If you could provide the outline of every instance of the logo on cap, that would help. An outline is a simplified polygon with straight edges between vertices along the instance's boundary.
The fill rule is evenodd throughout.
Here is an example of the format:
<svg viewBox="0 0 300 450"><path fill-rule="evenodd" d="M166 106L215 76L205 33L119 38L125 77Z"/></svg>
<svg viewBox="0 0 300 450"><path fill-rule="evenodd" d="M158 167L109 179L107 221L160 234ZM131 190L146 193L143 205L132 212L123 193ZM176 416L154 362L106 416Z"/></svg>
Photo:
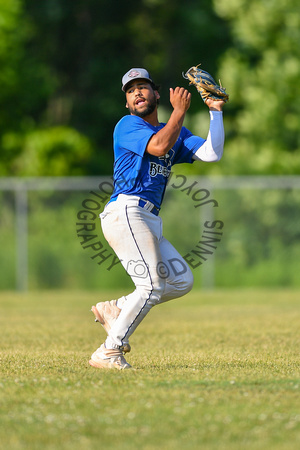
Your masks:
<svg viewBox="0 0 300 450"><path fill-rule="evenodd" d="M136 77L140 75L140 72L134 70L132 71L127 75L132 78Z"/></svg>

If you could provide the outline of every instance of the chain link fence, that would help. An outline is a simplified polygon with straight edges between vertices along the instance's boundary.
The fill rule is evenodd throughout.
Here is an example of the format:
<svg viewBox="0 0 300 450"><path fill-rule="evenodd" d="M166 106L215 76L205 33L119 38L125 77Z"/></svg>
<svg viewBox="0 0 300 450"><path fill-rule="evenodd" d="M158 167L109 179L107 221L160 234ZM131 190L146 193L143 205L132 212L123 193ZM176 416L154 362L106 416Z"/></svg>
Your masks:
<svg viewBox="0 0 300 450"><path fill-rule="evenodd" d="M269 287L299 287L300 251L300 177L295 176L279 177L189 177L175 172L171 175L161 213L164 225L164 234L178 250L193 270L196 288ZM21 291L43 289L95 289L127 288L131 291L133 283L106 242L101 231L99 216L109 198L113 180L109 177L49 177L45 178L0 178L0 203L1 207L0 236L1 253L0 268L0 289Z"/></svg>

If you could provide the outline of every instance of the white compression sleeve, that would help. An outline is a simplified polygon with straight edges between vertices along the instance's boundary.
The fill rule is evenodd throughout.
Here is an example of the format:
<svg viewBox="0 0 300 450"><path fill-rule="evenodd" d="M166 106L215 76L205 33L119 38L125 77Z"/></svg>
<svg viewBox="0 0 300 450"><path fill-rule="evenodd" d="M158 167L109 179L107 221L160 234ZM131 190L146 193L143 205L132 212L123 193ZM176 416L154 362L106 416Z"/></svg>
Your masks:
<svg viewBox="0 0 300 450"><path fill-rule="evenodd" d="M201 147L197 150L193 156L193 159L197 160L201 160L207 162L215 162L220 160L223 154L224 142L225 134L224 136L223 115L222 111L209 111L210 117L210 126L208 134L207 139Z"/></svg>

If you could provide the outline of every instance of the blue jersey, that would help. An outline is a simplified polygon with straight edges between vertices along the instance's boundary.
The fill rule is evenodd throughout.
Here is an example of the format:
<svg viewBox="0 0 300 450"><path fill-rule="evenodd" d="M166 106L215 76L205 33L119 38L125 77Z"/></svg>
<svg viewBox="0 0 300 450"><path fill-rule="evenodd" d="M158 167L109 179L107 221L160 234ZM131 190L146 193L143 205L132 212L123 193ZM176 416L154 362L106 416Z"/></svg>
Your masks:
<svg viewBox="0 0 300 450"><path fill-rule="evenodd" d="M132 115L126 115L117 124L114 131L114 190L111 197L111 201L115 200L119 194L135 195L151 202L158 208L160 208L170 173L172 165L182 163L191 163L195 160L191 159L197 150L205 141L205 139L195 136L186 128L182 127L179 137L172 149L163 157L156 157L146 152L146 148L150 138L162 128L166 125L163 123L156 127L151 125L140 117Z"/></svg>

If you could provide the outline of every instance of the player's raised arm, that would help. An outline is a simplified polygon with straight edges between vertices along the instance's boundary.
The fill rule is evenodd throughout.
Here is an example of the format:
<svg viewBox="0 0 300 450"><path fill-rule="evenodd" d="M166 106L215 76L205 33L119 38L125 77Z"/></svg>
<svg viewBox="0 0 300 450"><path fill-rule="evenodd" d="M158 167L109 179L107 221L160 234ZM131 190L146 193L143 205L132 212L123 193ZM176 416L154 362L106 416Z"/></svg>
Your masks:
<svg viewBox="0 0 300 450"><path fill-rule="evenodd" d="M177 87L174 89L170 88L170 102L173 108L173 111L166 125L154 135L150 139L146 149L147 152L155 156L164 156L173 146L176 142L179 136L187 110L189 109L191 100L191 94L184 88Z"/></svg>
<svg viewBox="0 0 300 450"><path fill-rule="evenodd" d="M207 162L215 162L220 160L223 154L224 144L224 131L222 110L224 105L229 99L226 89L222 86L219 80L220 85L216 83L212 76L207 72L199 68L200 65L192 67L182 76L195 86L203 101L208 107L210 111L210 126L208 135L206 140L196 152L193 156L193 160L201 160Z"/></svg>

